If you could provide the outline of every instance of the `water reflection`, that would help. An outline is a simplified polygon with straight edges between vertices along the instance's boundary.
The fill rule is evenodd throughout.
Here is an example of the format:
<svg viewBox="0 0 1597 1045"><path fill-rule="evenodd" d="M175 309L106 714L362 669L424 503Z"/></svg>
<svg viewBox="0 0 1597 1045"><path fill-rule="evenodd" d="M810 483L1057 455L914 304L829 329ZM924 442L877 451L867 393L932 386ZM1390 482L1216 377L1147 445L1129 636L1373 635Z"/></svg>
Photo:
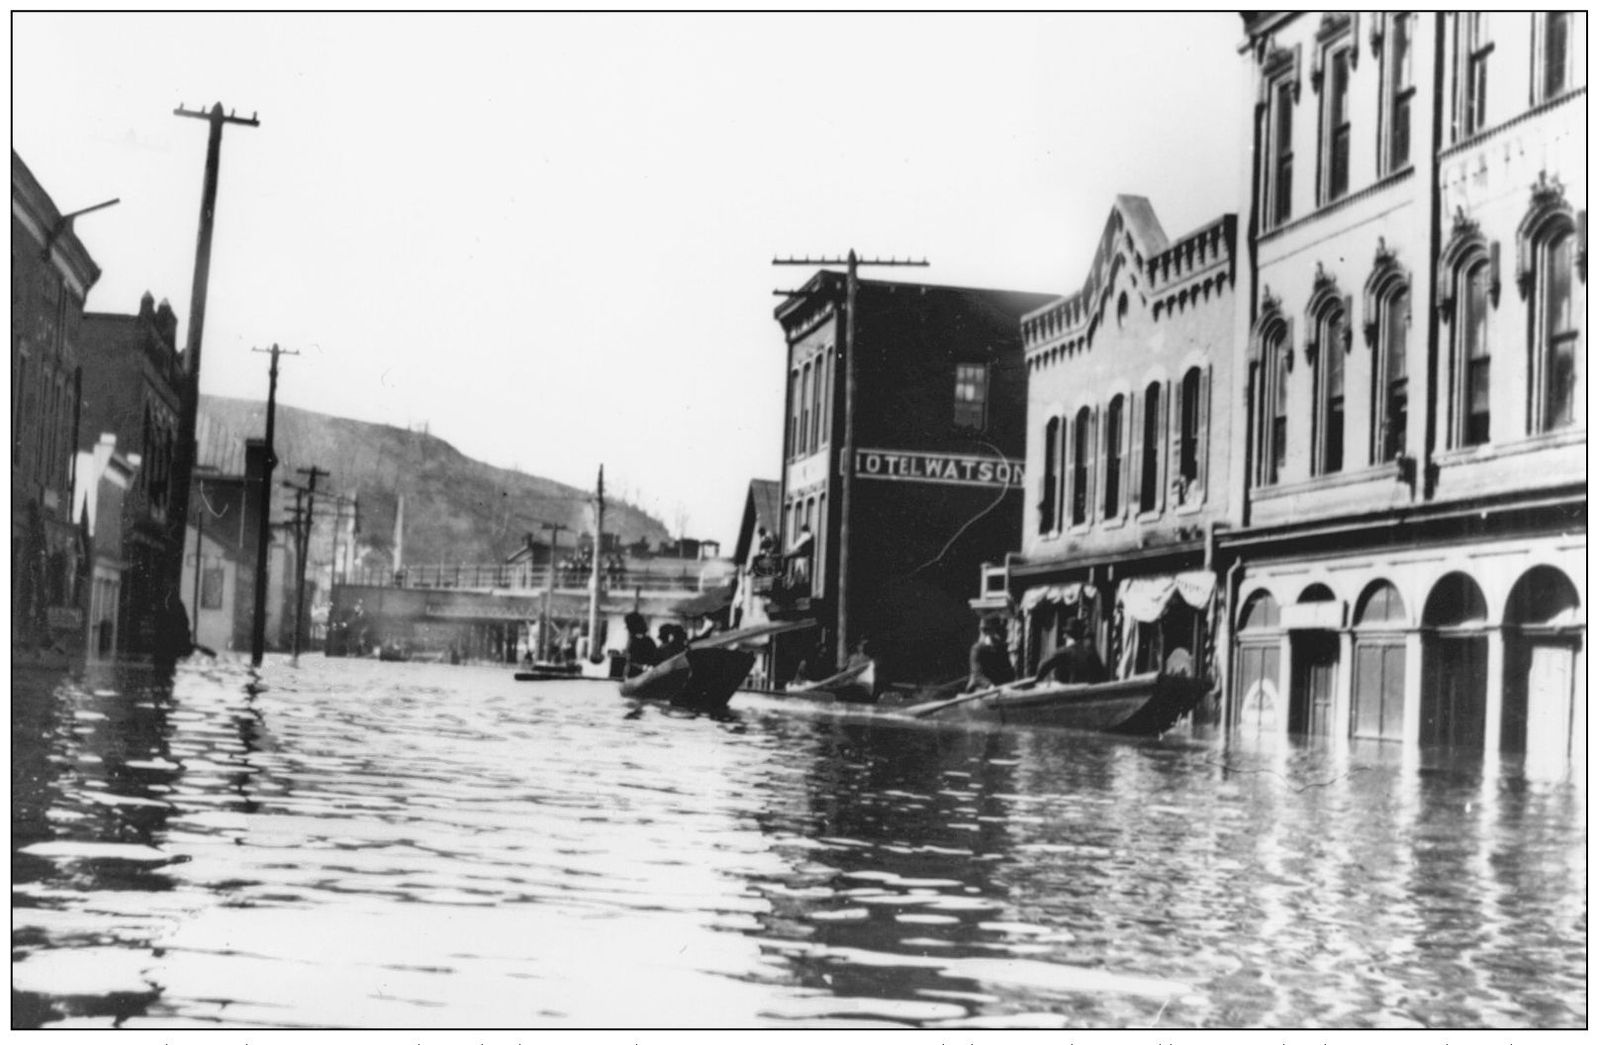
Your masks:
<svg viewBox="0 0 1597 1045"><path fill-rule="evenodd" d="M601 683L517 684L491 670L307 659L299 670L271 661L261 677L225 664L181 668L175 679L111 668L73 679L13 674L13 1022L18 1026L731 1026L735 1027L1576 1026L1585 1024L1585 813L1580 791L1484 773L1478 761L1369 745L1270 747L1187 737L1135 743L1049 732L871 724L746 696L732 722L630 709Z"/></svg>

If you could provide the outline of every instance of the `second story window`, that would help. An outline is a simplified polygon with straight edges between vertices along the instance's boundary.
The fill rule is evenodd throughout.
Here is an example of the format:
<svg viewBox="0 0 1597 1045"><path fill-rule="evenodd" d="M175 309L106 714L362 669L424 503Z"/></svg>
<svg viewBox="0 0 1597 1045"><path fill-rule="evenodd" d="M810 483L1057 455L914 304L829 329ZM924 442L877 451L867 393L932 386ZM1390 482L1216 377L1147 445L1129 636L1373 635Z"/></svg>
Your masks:
<svg viewBox="0 0 1597 1045"><path fill-rule="evenodd" d="M1408 419L1408 333L1410 325L1410 307L1407 286L1398 286L1381 302L1376 339L1376 356L1373 367L1376 378L1373 443L1376 462L1391 462L1406 451Z"/></svg>
<svg viewBox="0 0 1597 1045"><path fill-rule="evenodd" d="M1059 462L1057 450L1060 422L1059 418L1050 418L1043 430L1043 444L1044 466L1038 504L1039 519L1037 532L1047 534L1054 530L1056 493L1058 484L1058 468Z"/></svg>
<svg viewBox="0 0 1597 1045"><path fill-rule="evenodd" d="M986 364L963 364L956 365L954 405L954 423L955 427L979 430L985 428L988 393L988 368Z"/></svg>
<svg viewBox="0 0 1597 1045"><path fill-rule="evenodd" d="M1383 58L1381 157L1383 174L1398 172L1409 165L1413 103L1416 91L1413 76L1413 34L1414 16L1410 13L1390 14Z"/></svg>
<svg viewBox="0 0 1597 1045"><path fill-rule="evenodd" d="M1454 16L1455 85L1453 133L1455 141L1471 137L1486 126L1488 61L1493 49L1487 30L1487 14L1480 12L1460 12Z"/></svg>
<svg viewBox="0 0 1597 1045"><path fill-rule="evenodd" d="M1575 419L1579 331L1575 300L1574 258L1575 234L1565 229L1541 246L1540 277L1534 319L1536 340L1533 362L1537 387L1536 428L1543 432L1571 426Z"/></svg>
<svg viewBox="0 0 1597 1045"><path fill-rule="evenodd" d="M1453 356L1455 376L1453 391L1453 445L1472 446L1488 443L1491 433L1491 357L1487 326L1489 269L1487 259L1479 256L1459 273L1453 327Z"/></svg>
<svg viewBox="0 0 1597 1045"><path fill-rule="evenodd" d="M1344 307L1338 304L1323 310L1317 318L1318 340L1319 344L1316 362L1317 393L1315 474L1331 474L1341 471L1344 461L1345 425L1345 368L1348 338L1347 316Z"/></svg>
<svg viewBox="0 0 1597 1045"><path fill-rule="evenodd" d="M1089 522L1089 506L1091 502L1092 462L1092 416L1089 408L1083 407L1078 411L1073 424L1072 439L1073 447L1071 525L1081 525Z"/></svg>
<svg viewBox="0 0 1597 1045"><path fill-rule="evenodd" d="M1180 391L1177 463L1177 476L1182 502L1190 501L1191 493L1201 482L1201 468L1203 453L1203 428L1205 409L1205 384L1203 371L1198 367L1192 367L1184 374Z"/></svg>
<svg viewBox="0 0 1597 1045"><path fill-rule="evenodd" d="M1257 413L1255 473L1258 486L1273 485L1280 481L1285 465L1288 433L1287 422L1290 384L1291 354L1287 323L1276 313L1273 319L1265 324L1257 334L1259 346L1255 378Z"/></svg>
<svg viewBox="0 0 1597 1045"><path fill-rule="evenodd" d="M1349 103L1349 91L1351 47L1343 44L1328 51L1325 57L1326 67L1322 115L1321 167L1320 174L1321 202L1330 202L1345 196L1348 192L1351 137L1351 117Z"/></svg>
<svg viewBox="0 0 1597 1045"><path fill-rule="evenodd" d="M1159 501L1160 477L1159 473L1163 402L1160 382L1153 382L1147 386L1144 397L1142 452L1139 498L1139 511L1143 513L1156 511L1160 508Z"/></svg>
<svg viewBox="0 0 1597 1045"><path fill-rule="evenodd" d="M1121 512L1121 480L1124 463L1124 436L1123 431L1125 408L1125 396L1117 395L1110 401L1104 429L1105 451L1104 496L1104 518L1109 519L1119 518Z"/></svg>

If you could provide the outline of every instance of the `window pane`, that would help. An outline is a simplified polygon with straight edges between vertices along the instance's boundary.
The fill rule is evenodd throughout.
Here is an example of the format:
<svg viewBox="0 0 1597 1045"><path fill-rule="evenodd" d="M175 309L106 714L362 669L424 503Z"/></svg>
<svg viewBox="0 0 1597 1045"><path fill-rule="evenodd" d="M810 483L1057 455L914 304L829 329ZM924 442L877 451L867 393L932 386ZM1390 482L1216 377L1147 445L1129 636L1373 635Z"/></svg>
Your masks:
<svg viewBox="0 0 1597 1045"><path fill-rule="evenodd" d="M1104 435L1106 447L1106 463L1104 507L1105 516L1111 518L1118 516L1120 509L1120 478L1122 454L1122 431L1124 399L1118 396L1111 402L1108 410Z"/></svg>
<svg viewBox="0 0 1597 1045"><path fill-rule="evenodd" d="M1408 163L1410 147L1410 114L1412 98L1412 91L1401 95L1395 100L1392 111L1392 125L1389 167L1393 170L1399 169Z"/></svg>
<svg viewBox="0 0 1597 1045"><path fill-rule="evenodd" d="M1543 98L1550 98L1562 92L1568 85L1569 12L1550 12L1545 15Z"/></svg>
<svg viewBox="0 0 1597 1045"><path fill-rule="evenodd" d="M1546 344L1544 350L1544 388L1545 402L1542 414L1543 431L1570 425L1574 418L1575 372L1575 351L1578 339L1572 304L1572 257L1574 237L1566 233L1547 249L1544 309Z"/></svg>
<svg viewBox="0 0 1597 1045"><path fill-rule="evenodd" d="M1145 397L1144 425L1140 493L1140 511L1151 511L1157 507L1159 447L1160 389L1156 383L1148 386Z"/></svg>
<svg viewBox="0 0 1597 1045"><path fill-rule="evenodd" d="M1411 14L1396 14L1393 19L1392 34L1392 55L1394 83L1399 90L1412 85L1411 25Z"/></svg>

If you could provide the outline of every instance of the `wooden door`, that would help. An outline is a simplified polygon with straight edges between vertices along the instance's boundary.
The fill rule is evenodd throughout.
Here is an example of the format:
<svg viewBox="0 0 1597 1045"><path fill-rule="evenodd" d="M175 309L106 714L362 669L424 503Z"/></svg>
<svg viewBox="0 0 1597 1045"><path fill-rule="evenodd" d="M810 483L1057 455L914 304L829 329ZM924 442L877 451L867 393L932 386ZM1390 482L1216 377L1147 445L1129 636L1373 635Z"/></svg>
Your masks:
<svg viewBox="0 0 1597 1045"><path fill-rule="evenodd" d="M1338 662L1338 638L1333 632L1310 632L1293 635L1293 674L1289 730L1294 733L1313 736L1329 735L1331 728Z"/></svg>
<svg viewBox="0 0 1597 1045"><path fill-rule="evenodd" d="M1422 690L1421 741L1424 745L1479 749L1484 745L1486 712L1486 640L1484 636L1448 636L1434 638L1428 643Z"/></svg>

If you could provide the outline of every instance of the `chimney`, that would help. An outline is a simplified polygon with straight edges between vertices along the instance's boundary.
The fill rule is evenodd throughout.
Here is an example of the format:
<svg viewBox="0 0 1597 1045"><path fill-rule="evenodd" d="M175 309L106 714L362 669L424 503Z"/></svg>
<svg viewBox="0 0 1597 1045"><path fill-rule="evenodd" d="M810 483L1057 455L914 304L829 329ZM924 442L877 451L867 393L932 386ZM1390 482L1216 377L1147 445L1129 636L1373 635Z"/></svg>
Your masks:
<svg viewBox="0 0 1597 1045"><path fill-rule="evenodd" d="M139 317L145 319L149 319L152 315L154 307L154 301L152 293L146 289L140 300Z"/></svg>
<svg viewBox="0 0 1597 1045"><path fill-rule="evenodd" d="M168 300L163 298L155 311L155 322L157 328L169 349L176 352L176 336L177 318Z"/></svg>

